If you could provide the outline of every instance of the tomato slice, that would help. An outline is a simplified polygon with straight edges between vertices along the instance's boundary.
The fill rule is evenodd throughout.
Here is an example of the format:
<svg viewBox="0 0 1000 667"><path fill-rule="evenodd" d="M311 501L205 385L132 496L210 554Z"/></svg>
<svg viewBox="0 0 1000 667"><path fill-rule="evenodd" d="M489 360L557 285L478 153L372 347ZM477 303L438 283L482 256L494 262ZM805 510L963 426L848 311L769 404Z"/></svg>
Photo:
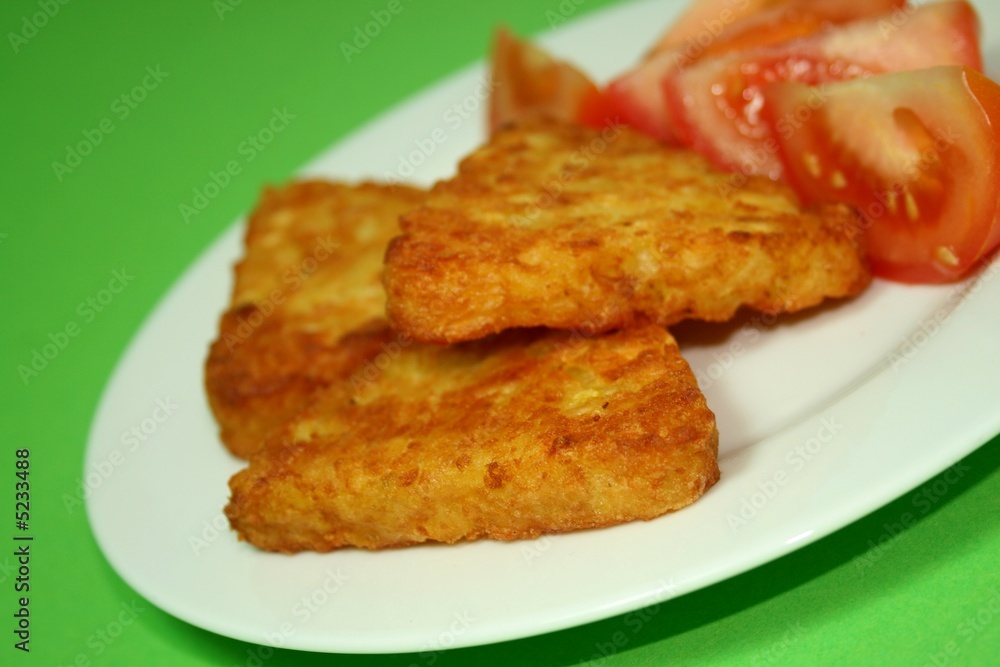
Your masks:
<svg viewBox="0 0 1000 667"><path fill-rule="evenodd" d="M684 45L690 40L697 40L698 36L707 31L712 36L716 36L734 23L738 23L761 12L777 6L789 4L791 0L695 0L664 33L652 47L650 55Z"/></svg>
<svg viewBox="0 0 1000 667"><path fill-rule="evenodd" d="M510 123L540 116L584 124L599 128L607 124L614 115L612 106L599 88L586 74L568 63L557 60L538 47L525 40L519 39L502 27L495 34L492 61L492 88L488 116L490 132Z"/></svg>
<svg viewBox="0 0 1000 667"><path fill-rule="evenodd" d="M834 25L839 25L862 18L885 14L906 5L905 0L701 0L694 4L658 42L647 57L636 67L615 79L607 89L607 95L626 122L646 134L671 143L681 142L671 110L666 104L662 89L663 80L703 57L779 43L809 35Z"/></svg>
<svg viewBox="0 0 1000 667"><path fill-rule="evenodd" d="M859 211L858 223L846 232L865 235L875 275L908 283L931 283L959 279L1000 243L1000 86L969 67L940 67L923 70L894 73L812 88L797 83L780 83L767 88L766 118L775 128L787 181L809 203L840 201L854 205Z"/></svg>
<svg viewBox="0 0 1000 667"><path fill-rule="evenodd" d="M964 65L981 70L982 63L978 42L979 24L974 9L964 0L955 0L899 10L889 15L854 22L782 44L734 52L703 59L663 80L665 101L676 124L681 142L700 151L720 167L779 179L782 167L776 153L777 147L767 125L762 122L760 112L764 102L763 88L772 82L787 81L814 84L864 77L886 72L946 65Z"/></svg>
<svg viewBox="0 0 1000 667"><path fill-rule="evenodd" d="M669 30L663 34L651 50L651 55L666 50L697 45L718 53L719 42L726 42L730 49L774 43L809 34L825 24L840 24L861 18L884 14L907 6L907 0L696 0ZM710 38L713 44L707 46L704 42Z"/></svg>

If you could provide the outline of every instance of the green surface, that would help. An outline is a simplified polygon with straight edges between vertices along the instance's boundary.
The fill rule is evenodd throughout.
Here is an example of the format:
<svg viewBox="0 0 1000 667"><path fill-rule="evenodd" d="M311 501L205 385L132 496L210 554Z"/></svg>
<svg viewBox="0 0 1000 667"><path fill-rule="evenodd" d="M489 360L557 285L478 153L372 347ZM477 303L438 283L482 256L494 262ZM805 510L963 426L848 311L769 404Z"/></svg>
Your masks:
<svg viewBox="0 0 1000 667"><path fill-rule="evenodd" d="M547 12L559 11L559 1L490 3L402 0L402 12L348 63L339 46L388 1L269 3L252 0L233 2L131 3L127 2L3 2L0 19L6 42L0 49L2 139L5 155L0 242L4 303L0 361L3 446L0 497L9 509L0 538L9 544L0 551L0 664L215 665L568 665L586 662L608 665L991 665L1000 654L1000 521L1000 440L995 439L964 461L969 470L956 484L939 478L813 545L734 579L632 615L526 640L442 653L381 656L322 655L270 650L214 635L162 613L130 589L107 564L93 540L82 505L76 502L88 428L102 390L125 345L157 301L200 252L253 202L262 183L283 181L324 148L382 110L481 56L492 27L502 20L524 34L548 29ZM31 495L30 654L14 649L18 597L14 534L15 449L29 448ZM180 211L231 159L240 162L240 172L187 224ZM242 142L268 122L277 108L295 116L251 162ZM34 376L18 371L54 340L44 367ZM918 514L917 523L890 540L887 533L908 512ZM66 147L81 142L96 144L76 166ZM132 276L117 294L107 290L116 270ZM130 109L121 96L144 84L143 100ZM580 15L614 3L588 0L575 11ZM936 501L926 505L918 499L923 492Z"/></svg>

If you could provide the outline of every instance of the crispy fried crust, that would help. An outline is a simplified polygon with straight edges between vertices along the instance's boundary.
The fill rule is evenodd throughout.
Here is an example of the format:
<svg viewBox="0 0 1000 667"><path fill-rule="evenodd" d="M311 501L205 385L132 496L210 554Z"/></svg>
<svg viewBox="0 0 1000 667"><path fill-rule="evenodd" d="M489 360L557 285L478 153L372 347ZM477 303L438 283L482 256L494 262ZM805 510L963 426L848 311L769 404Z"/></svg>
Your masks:
<svg viewBox="0 0 1000 667"><path fill-rule="evenodd" d="M523 330L447 348L415 343L379 316L384 306L378 269L388 240L397 230L396 217L423 197L413 190L307 183L269 192L248 227L246 258L237 266L234 299L206 365L206 384L230 449L250 457L250 466L231 479L232 499L225 512L242 539L274 551L329 550L347 546L378 548L430 541L450 542L483 537L509 539L652 518L691 503L718 479L716 423L674 341L665 330L647 323L619 333L595 337L563 331Z"/></svg>
<svg viewBox="0 0 1000 667"><path fill-rule="evenodd" d="M338 342L344 335L376 317L378 328L385 299L380 283L382 253L389 238L396 233L398 216L421 201L425 193L408 187L389 188L371 183L352 186L320 182L304 182L266 191L249 221L245 239L246 255L235 267L235 286L229 310L222 317L219 337L211 346L204 371L208 400L221 428L221 439L233 453L244 458L260 446L267 435L294 415L313 391L340 377L354 360Z"/></svg>
<svg viewBox="0 0 1000 667"><path fill-rule="evenodd" d="M607 127L603 132L554 122L536 122L497 133L490 142L462 162L456 178L436 184L425 204L402 217L403 235L393 240L386 257L387 312L392 325L421 341L441 343L470 340L511 327L544 326L602 331L620 327L643 315L664 326L689 318L717 321L728 320L741 305L773 312L792 312L820 303L824 298L853 296L871 281L862 251L846 232L854 216L845 206L805 211L786 186L756 177L735 188L732 175L721 173L693 152L667 148L624 127Z"/></svg>
<svg viewBox="0 0 1000 667"><path fill-rule="evenodd" d="M659 326L644 324L628 330L592 338L565 331L522 330L448 348L412 343L387 327L357 335L346 344L385 350L356 364L351 381L333 384L317 394L315 402L251 458L250 466L231 479L232 499L225 512L242 538L264 549L285 552L305 550L327 551L350 545L373 549L431 541L450 542L480 538L510 540L655 517L693 502L719 478L716 461L718 437L713 416L670 335Z"/></svg>

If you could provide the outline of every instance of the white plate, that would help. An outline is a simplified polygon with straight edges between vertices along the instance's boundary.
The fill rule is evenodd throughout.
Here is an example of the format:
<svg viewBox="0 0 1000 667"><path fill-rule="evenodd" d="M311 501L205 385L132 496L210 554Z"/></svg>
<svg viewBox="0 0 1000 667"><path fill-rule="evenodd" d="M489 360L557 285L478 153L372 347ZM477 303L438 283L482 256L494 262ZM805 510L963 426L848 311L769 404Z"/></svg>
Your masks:
<svg viewBox="0 0 1000 667"><path fill-rule="evenodd" d="M721 438L722 481L694 506L654 521L515 543L480 542L448 547L428 546L374 553L353 550L291 557L262 553L234 539L220 512L227 499L227 479L242 466L220 446L202 389L202 362L229 294L231 265L240 253L240 226L235 226L197 261L161 302L130 345L107 388L92 427L84 473L90 519L99 544L117 573L152 603L190 623L221 634L261 644L331 652L405 652L481 644L543 633L620 614L717 582L799 548L881 506L957 461L1000 431L1000 307L1000 266L995 262L973 285L912 288L878 282L858 300L777 323L749 319L727 329L687 327L680 338L717 416ZM411 179L425 184L451 173L458 158L480 142L482 65L465 70L382 116L322 156L306 173L341 178L381 177L420 162ZM544 45L603 78L627 66L679 10L679 1L634 3L593 14L549 35ZM986 48L994 77L1000 67L997 34L991 34ZM979 4L985 25L1000 25L1000 6ZM438 127L445 136L430 155L426 141ZM474 110L469 120L456 122L455 103Z"/></svg>

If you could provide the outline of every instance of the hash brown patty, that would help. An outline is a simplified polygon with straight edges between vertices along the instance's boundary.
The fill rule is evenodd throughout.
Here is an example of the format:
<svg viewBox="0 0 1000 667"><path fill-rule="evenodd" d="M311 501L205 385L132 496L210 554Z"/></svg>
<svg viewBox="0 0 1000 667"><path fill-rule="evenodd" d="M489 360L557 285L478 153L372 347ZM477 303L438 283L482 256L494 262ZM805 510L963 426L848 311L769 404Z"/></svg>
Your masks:
<svg viewBox="0 0 1000 667"><path fill-rule="evenodd" d="M401 218L403 234L392 241L386 259L387 314L392 325L420 341L442 343L471 340L512 327L548 326L597 332L627 326L641 316L665 326L687 319L726 321L742 306L773 313L798 311L830 298L857 295L871 281L863 251L848 230L855 214L842 205L805 210L787 186L754 176L736 188L732 175L719 171L693 151L669 148L622 126L610 126L601 131L553 121L536 121L499 131L488 143L462 161L455 178L437 183L424 203Z"/></svg>

